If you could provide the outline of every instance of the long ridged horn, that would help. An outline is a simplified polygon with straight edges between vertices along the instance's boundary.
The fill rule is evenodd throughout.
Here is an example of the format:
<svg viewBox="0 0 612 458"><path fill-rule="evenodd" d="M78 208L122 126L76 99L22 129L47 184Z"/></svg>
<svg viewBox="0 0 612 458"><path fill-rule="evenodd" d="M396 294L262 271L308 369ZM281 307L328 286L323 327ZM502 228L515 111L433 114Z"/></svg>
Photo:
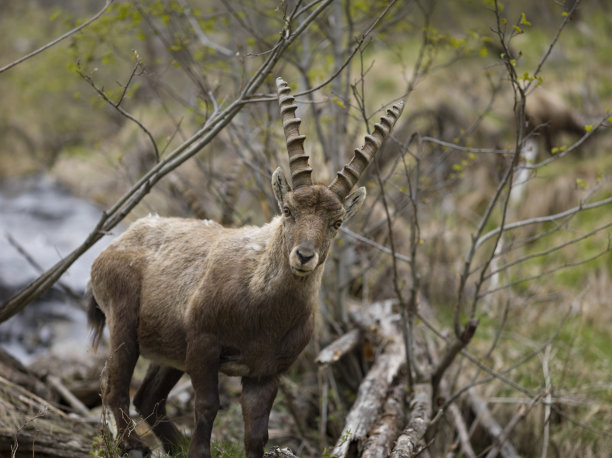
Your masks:
<svg viewBox="0 0 612 458"><path fill-rule="evenodd" d="M404 103L401 101L391 106L387 111L386 116L381 117L380 123L374 124L374 133L365 136L365 144L361 148L355 149L353 159L338 172L333 182L329 185L329 189L338 195L342 201L349 193L382 145L385 139L389 134L397 120L403 111Z"/></svg>
<svg viewBox="0 0 612 458"><path fill-rule="evenodd" d="M299 127L302 120L294 115L298 105L294 104L294 98L290 93L290 89L287 83L280 76L276 81L279 103L280 112L286 139L292 185L294 190L302 186L307 186L312 185L311 176L312 169L309 164L309 156L305 153L303 145L305 136L299 134Z"/></svg>

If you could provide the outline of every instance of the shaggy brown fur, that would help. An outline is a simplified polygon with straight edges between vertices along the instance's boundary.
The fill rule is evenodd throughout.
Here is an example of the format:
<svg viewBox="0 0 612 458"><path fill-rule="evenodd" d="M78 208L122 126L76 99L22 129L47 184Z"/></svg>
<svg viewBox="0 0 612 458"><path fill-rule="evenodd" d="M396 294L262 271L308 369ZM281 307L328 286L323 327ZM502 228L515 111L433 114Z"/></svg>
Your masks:
<svg viewBox="0 0 612 458"><path fill-rule="evenodd" d="M540 88L539 88L527 97L525 110L527 119L529 132L535 132L543 137L547 154L551 152L559 135L565 132L581 136L585 134L585 123L572 107L563 101L558 95Z"/></svg>

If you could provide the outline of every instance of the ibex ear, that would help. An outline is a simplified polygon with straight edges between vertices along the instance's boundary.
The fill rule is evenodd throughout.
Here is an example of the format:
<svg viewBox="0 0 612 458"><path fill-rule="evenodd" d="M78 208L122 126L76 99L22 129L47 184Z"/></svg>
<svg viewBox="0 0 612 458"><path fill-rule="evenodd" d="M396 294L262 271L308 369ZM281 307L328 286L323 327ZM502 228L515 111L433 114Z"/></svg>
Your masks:
<svg viewBox="0 0 612 458"><path fill-rule="evenodd" d="M345 210L344 222L348 221L361 207L366 197L366 187L360 187L355 191L350 194L346 198L343 203Z"/></svg>
<svg viewBox="0 0 612 458"><path fill-rule="evenodd" d="M285 177L282 172L279 166L274 172L272 176L272 186L274 194L280 209L282 211L283 207L284 195L291 189Z"/></svg>

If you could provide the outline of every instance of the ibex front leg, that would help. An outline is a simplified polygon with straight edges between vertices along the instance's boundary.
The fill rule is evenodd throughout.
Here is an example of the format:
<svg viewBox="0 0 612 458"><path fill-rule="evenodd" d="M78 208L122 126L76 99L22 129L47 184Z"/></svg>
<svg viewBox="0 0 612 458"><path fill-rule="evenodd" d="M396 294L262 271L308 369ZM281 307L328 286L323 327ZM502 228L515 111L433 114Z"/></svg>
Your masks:
<svg viewBox="0 0 612 458"><path fill-rule="evenodd" d="M268 439L268 425L270 412L277 392L279 382L277 377L261 378L261 379L246 377L242 377L242 394L241 398L242 410L245 426L245 452L247 458L262 458L264 447Z"/></svg>
<svg viewBox="0 0 612 458"><path fill-rule="evenodd" d="M203 335L198 336L190 335L188 341L186 367L186 372L190 375L195 395L195 425L189 449L189 458L211 458L210 446L213 423L219 408L218 379L220 348L214 337Z"/></svg>

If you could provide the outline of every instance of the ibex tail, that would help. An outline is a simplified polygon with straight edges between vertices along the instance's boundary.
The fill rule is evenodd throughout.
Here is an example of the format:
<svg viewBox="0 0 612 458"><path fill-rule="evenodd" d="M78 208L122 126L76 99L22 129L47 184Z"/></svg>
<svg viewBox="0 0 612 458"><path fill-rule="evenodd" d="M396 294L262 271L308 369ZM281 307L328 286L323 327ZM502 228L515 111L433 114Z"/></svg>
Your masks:
<svg viewBox="0 0 612 458"><path fill-rule="evenodd" d="M92 332L92 346L95 351L99 344L104 329L106 318L95 299L89 287L87 292L88 300L87 312L88 324Z"/></svg>

